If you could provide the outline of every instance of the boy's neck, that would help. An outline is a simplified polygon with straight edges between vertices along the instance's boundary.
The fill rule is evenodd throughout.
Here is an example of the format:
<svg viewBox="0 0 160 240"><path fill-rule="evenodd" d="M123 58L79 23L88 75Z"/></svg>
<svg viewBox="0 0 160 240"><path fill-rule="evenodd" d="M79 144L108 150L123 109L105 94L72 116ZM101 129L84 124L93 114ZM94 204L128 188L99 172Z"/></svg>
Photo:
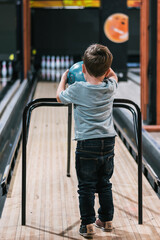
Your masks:
<svg viewBox="0 0 160 240"><path fill-rule="evenodd" d="M93 76L90 76L89 73L87 77L86 75L86 81L90 83L90 84L97 85L101 84L103 82L104 78L104 76L98 77L97 78Z"/></svg>

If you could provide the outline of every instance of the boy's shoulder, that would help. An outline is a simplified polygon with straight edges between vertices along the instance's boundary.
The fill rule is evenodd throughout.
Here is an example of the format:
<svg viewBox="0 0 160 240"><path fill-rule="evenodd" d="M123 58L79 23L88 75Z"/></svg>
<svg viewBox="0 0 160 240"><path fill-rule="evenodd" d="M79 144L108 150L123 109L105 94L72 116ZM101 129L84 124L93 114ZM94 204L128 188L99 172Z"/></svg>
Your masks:
<svg viewBox="0 0 160 240"><path fill-rule="evenodd" d="M116 82L117 83L116 79L113 77L108 77L110 78L106 78L105 77L104 82L112 81L110 82Z"/></svg>
<svg viewBox="0 0 160 240"><path fill-rule="evenodd" d="M87 86L87 82L85 81L86 82L82 81L77 81L72 84L68 86L71 88L75 88L76 89L83 86Z"/></svg>
<svg viewBox="0 0 160 240"><path fill-rule="evenodd" d="M90 82L84 81L77 81L71 85L68 86L70 87L75 91L79 91L79 89L83 88L83 87L88 89L97 88L95 89L100 88L108 88L110 84L112 85L116 85L117 87L117 82L115 78L113 77L109 77L111 78L105 78L101 84L95 85L88 83Z"/></svg>

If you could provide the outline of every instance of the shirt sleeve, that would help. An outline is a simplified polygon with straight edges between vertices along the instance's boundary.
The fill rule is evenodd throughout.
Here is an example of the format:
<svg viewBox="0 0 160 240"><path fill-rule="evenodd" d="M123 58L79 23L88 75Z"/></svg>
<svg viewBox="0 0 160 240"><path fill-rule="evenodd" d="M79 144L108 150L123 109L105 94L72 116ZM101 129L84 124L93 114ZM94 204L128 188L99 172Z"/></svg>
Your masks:
<svg viewBox="0 0 160 240"><path fill-rule="evenodd" d="M61 102L65 104L70 103L75 103L77 99L77 84L75 83L71 85L70 85L67 89L61 92L59 96Z"/></svg>
<svg viewBox="0 0 160 240"><path fill-rule="evenodd" d="M109 89L114 92L115 92L118 87L118 84L116 80L114 79L116 78L111 77L108 79Z"/></svg>

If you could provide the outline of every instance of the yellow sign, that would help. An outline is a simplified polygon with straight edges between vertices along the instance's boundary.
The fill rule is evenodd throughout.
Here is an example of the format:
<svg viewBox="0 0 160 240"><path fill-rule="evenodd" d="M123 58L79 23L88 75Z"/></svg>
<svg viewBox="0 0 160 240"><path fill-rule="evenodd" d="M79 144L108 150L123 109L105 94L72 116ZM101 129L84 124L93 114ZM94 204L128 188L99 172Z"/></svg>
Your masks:
<svg viewBox="0 0 160 240"><path fill-rule="evenodd" d="M9 60L13 61L14 59L14 54L10 54L9 59Z"/></svg>
<svg viewBox="0 0 160 240"><path fill-rule="evenodd" d="M33 49L32 52L33 55L36 55L37 52L36 49Z"/></svg>
<svg viewBox="0 0 160 240"><path fill-rule="evenodd" d="M31 8L35 8L52 7L100 7L100 0L54 0L46 1L48 0L44 1L30 0L30 6Z"/></svg>

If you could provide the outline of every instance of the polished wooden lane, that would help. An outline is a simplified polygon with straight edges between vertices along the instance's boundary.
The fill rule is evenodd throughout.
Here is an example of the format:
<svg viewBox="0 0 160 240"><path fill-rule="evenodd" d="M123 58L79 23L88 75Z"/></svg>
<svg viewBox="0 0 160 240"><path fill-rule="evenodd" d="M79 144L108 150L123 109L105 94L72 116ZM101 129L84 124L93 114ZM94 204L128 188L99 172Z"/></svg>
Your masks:
<svg viewBox="0 0 160 240"><path fill-rule="evenodd" d="M75 173L74 154L75 142L72 140L71 169L71 178L66 177L66 165L67 151L66 147L67 135L67 108L63 107L59 108L42 107L34 110L32 114L27 149L27 197L26 220L26 226L21 226L21 151L19 152L16 165L2 216L0 220L0 239L11 240L20 239L53 239L57 240L64 239L83 239L78 233L80 223L77 190L77 181ZM143 178L143 211L144 221L143 225L138 225L137 180L137 165L119 138L117 137L116 141L115 158L115 170L112 178L115 213L113 224L114 224L114 229L112 233L105 233L96 228L97 235L93 239L109 239L128 240L133 239L160 240L160 201L155 193L150 186L145 178ZM45 97L55 97L55 93L57 85L53 83L42 83L38 84L34 98ZM95 207L98 208L98 200L96 195Z"/></svg>

